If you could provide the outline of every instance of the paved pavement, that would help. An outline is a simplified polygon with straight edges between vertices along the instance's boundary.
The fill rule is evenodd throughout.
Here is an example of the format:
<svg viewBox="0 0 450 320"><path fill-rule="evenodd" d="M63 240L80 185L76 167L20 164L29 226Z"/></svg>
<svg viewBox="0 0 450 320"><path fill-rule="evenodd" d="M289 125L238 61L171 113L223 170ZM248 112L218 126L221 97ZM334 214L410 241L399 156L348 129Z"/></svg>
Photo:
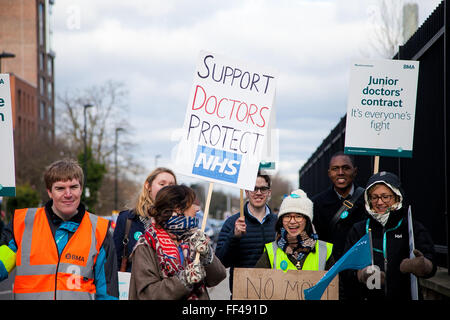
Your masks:
<svg viewBox="0 0 450 320"><path fill-rule="evenodd" d="M230 300L229 279L229 268L227 268L227 277L218 285L217 286L212 288L208 288L208 292L211 300Z"/></svg>
<svg viewBox="0 0 450 320"><path fill-rule="evenodd" d="M12 292L13 282L15 275L15 271L14 269L10 275L9 275L8 279L4 280L5 281L0 282L0 300L12 300Z"/></svg>

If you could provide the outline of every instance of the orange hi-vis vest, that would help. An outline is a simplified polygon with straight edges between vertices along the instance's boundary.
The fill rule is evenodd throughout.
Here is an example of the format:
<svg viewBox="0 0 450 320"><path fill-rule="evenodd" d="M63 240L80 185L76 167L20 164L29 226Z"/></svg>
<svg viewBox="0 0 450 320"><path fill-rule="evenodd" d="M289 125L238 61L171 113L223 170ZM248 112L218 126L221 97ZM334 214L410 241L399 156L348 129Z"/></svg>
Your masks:
<svg viewBox="0 0 450 320"><path fill-rule="evenodd" d="M94 282L94 266L102 244L108 231L108 220L96 216L86 211L78 228L67 243L60 256L45 212L45 207L16 210L14 216L14 237L18 248L16 258L16 274L13 291L15 299L40 300L64 299L91 300L95 298L96 288Z"/></svg>

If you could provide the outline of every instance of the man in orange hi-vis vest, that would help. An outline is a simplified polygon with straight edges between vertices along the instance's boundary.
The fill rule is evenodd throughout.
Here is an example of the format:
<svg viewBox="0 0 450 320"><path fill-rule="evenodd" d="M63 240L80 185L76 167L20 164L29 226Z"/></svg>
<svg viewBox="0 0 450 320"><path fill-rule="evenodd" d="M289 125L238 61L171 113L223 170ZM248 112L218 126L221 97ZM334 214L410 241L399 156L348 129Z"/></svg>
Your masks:
<svg viewBox="0 0 450 320"><path fill-rule="evenodd" d="M80 202L84 179L82 169L75 160L65 159L54 162L45 169L44 178L50 200L42 208L16 209L12 221L3 231L0 242L0 281L7 278L12 269L17 268L13 291L14 299L30 299L51 300L55 299L92 300L118 299L117 261L112 237L109 231L109 221L86 211L84 205Z"/></svg>

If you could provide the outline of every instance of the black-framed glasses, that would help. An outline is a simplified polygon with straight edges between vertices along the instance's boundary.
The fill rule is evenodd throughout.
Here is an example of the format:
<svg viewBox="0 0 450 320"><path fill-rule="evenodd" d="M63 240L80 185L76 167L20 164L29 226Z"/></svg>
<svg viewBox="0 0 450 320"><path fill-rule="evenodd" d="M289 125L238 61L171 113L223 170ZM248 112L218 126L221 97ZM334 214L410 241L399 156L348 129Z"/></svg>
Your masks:
<svg viewBox="0 0 450 320"><path fill-rule="evenodd" d="M270 189L270 187L266 186L257 187L255 186L254 190L251 192L257 193L259 191L263 194L269 193L268 192Z"/></svg>
<svg viewBox="0 0 450 320"><path fill-rule="evenodd" d="M376 195L370 195L369 197L370 201L376 203L380 199L385 203L390 201L390 200L395 196L393 195L384 194L380 196Z"/></svg>
<svg viewBox="0 0 450 320"><path fill-rule="evenodd" d="M301 222L304 218L304 216L296 214L294 215L283 215L282 218L283 222L290 222L293 218L295 222Z"/></svg>

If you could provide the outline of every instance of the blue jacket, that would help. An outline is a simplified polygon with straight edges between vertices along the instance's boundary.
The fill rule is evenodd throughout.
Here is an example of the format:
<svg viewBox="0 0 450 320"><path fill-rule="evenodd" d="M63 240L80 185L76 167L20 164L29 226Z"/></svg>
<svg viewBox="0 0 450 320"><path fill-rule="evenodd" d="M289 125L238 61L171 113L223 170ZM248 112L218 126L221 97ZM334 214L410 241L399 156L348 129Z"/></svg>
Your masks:
<svg viewBox="0 0 450 320"><path fill-rule="evenodd" d="M216 249L216 255L221 261L226 268L230 267L230 291L232 291L233 281L233 272L235 267L250 268L254 267L256 263L263 253L265 244L275 240L275 227L277 220L277 215L273 214L269 207L270 213L265 218L264 222L260 223L257 219L249 214L247 206L248 202L244 205L244 212L246 227L246 234L239 238L234 236L234 229L235 221L239 218L240 213L234 214L225 221L219 234L218 243Z"/></svg>
<svg viewBox="0 0 450 320"><path fill-rule="evenodd" d="M139 217L134 210L127 210L120 212L116 222L116 225L113 236L114 241L116 250L118 265L118 269L120 269L124 246L123 243L126 225L126 221L128 218L132 220L128 237L129 241L127 245L127 255L129 256L132 252L136 243L140 236L145 232L145 228ZM129 259L126 270L127 272L131 272L131 260Z"/></svg>

